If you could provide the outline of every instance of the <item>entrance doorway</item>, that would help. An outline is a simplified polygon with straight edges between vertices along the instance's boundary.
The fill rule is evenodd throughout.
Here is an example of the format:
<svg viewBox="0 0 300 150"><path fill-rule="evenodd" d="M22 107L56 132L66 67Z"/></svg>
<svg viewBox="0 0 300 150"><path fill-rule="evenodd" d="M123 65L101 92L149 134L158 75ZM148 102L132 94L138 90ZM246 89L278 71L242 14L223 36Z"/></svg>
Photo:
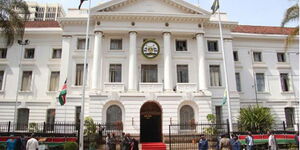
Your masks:
<svg viewBox="0 0 300 150"><path fill-rule="evenodd" d="M140 141L143 142L162 142L162 111L160 107L157 103L153 102L147 102L141 107L140 114Z"/></svg>

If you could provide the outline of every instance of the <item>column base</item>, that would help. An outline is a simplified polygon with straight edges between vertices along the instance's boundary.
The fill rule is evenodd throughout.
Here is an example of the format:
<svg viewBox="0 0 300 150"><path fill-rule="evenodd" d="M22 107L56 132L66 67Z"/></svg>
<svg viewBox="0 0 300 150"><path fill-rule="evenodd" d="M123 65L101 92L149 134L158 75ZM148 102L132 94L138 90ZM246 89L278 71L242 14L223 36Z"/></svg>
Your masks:
<svg viewBox="0 0 300 150"><path fill-rule="evenodd" d="M127 90L127 93L138 93L138 90L134 89L129 89L131 90Z"/></svg>
<svg viewBox="0 0 300 150"><path fill-rule="evenodd" d="M165 89L164 92L167 93L174 93L174 90L172 89Z"/></svg>

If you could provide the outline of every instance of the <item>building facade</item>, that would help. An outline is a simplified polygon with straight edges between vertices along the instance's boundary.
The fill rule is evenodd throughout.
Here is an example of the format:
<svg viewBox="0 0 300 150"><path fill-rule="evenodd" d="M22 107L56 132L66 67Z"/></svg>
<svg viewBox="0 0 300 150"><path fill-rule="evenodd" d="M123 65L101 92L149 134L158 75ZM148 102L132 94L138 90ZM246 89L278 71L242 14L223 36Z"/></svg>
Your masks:
<svg viewBox="0 0 300 150"><path fill-rule="evenodd" d="M232 120L235 124L241 108L258 104L271 109L278 124L284 121L292 128L294 123L298 123L299 60L298 45L296 41L286 50L284 46L284 42L287 35L292 29L287 28L237 25L239 23L228 20L225 13L221 13L224 41L225 59L222 57L219 31L217 17L207 11L181 0L113 0L91 8L91 20L88 43L87 82L87 90L85 100L85 116L91 116L95 122L110 124L122 124L123 131L143 137L154 137L150 139L143 139L143 141L161 141L161 135L167 135L169 130L169 124L207 123L207 114L215 114L218 123L225 122L228 117L227 105L222 105L225 88L224 66L228 69L229 93L230 91ZM17 95L18 101L17 106L18 110L17 123L61 121L78 122L81 108L81 99L83 79L83 65L87 10L70 9L65 17L59 18L58 21L28 22L26 27L25 39L30 40L30 44L25 46L20 54L21 45L15 44L11 47L7 48L1 43L0 79L1 83L0 120L5 121L12 121L14 117L14 107ZM57 101L58 92L66 80L68 88L67 101L63 107ZM19 68L18 57L23 57ZM222 64L226 59L226 67ZM18 84L18 73L20 80Z"/></svg>
<svg viewBox="0 0 300 150"><path fill-rule="evenodd" d="M59 18L62 17L66 14L65 13L61 5L57 3L42 4L35 2L27 2L28 8L29 6L30 15L29 20L32 21L56 21L58 17Z"/></svg>

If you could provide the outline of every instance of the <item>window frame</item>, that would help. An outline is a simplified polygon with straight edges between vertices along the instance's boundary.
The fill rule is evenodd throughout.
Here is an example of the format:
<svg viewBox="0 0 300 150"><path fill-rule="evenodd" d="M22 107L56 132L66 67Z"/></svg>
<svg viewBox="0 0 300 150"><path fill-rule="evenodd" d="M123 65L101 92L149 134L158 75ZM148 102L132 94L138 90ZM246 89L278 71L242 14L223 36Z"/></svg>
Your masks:
<svg viewBox="0 0 300 150"><path fill-rule="evenodd" d="M283 93L287 93L292 91L291 80L289 76L289 73L284 72L280 72L279 75L280 81L279 79L280 83L280 86L281 90ZM285 79L287 86L286 88L288 89L286 90L283 89L282 80L282 75L286 75L287 79L287 82Z"/></svg>
<svg viewBox="0 0 300 150"><path fill-rule="evenodd" d="M261 72L256 72L255 75L256 90L256 92L261 93L267 92L267 88L266 77L265 73ZM264 83L264 88L261 92L258 87L258 83L257 76L258 74L262 74L263 75Z"/></svg>
<svg viewBox="0 0 300 150"><path fill-rule="evenodd" d="M0 92L4 92L5 91L6 77L6 69L5 68L1 68L0 66L0 72L3 71L4 73L3 74L2 85L0 85L1 89L0 88Z"/></svg>
<svg viewBox="0 0 300 150"><path fill-rule="evenodd" d="M124 42L123 38L119 38L115 37L117 38L110 38L109 41L109 51L123 51L124 47L123 41ZM120 40L121 42L121 48L119 49L112 49L112 41L115 40Z"/></svg>
<svg viewBox="0 0 300 150"><path fill-rule="evenodd" d="M57 60L62 58L62 48L52 48L51 55L51 59L56 59ZM60 50L60 57L58 58L54 58L54 51L56 50Z"/></svg>
<svg viewBox="0 0 300 150"><path fill-rule="evenodd" d="M109 70L108 72L108 76L109 80L108 78L109 83L122 83L123 79L122 77L123 75L123 65L120 63L110 63L108 66ZM111 76L111 66L114 65L120 65L120 79L122 80L118 81L114 81L114 82L110 79L112 79Z"/></svg>
<svg viewBox="0 0 300 150"><path fill-rule="evenodd" d="M210 53L215 53L220 52L219 44L219 40L208 39L206 43L207 45L207 51ZM210 44L208 43L213 42L217 44L215 45L214 45L216 49L217 50L210 50Z"/></svg>
<svg viewBox="0 0 300 150"><path fill-rule="evenodd" d="M282 52L277 52L276 54L277 58L277 62L280 63L286 63L287 61L286 53ZM280 58L279 55L283 56L281 59L283 58L283 59L281 62L279 58Z"/></svg>
<svg viewBox="0 0 300 150"><path fill-rule="evenodd" d="M234 62L238 62L239 60L239 55L238 51L233 51L233 54ZM236 57L235 58L235 56L236 56Z"/></svg>
<svg viewBox="0 0 300 150"><path fill-rule="evenodd" d="M178 52L188 52L188 40L184 39L175 39L175 51ZM185 42L185 50L178 50L177 43L178 42Z"/></svg>
<svg viewBox="0 0 300 150"><path fill-rule="evenodd" d="M176 83L190 83L190 78L189 75L190 77L189 70L189 65L187 64L176 64L176 80L177 78ZM177 77L179 77L178 72L179 74L178 70L179 72L178 67L181 66L186 66L187 70L187 82L181 82L183 81L179 82L179 78Z"/></svg>
<svg viewBox="0 0 300 150"><path fill-rule="evenodd" d="M35 48L25 48L24 50L23 59L26 60L34 60L35 58L36 52ZM33 57L31 58L26 58L25 55L26 57L26 52L30 51L28 50L33 50Z"/></svg>
<svg viewBox="0 0 300 150"><path fill-rule="evenodd" d="M236 88L238 92L242 92L242 88L241 79L241 73L239 72L235 72ZM237 80L238 82L237 77L237 73L239 77L239 84L238 84ZM237 88L240 87L239 89Z"/></svg>
<svg viewBox="0 0 300 150"><path fill-rule="evenodd" d="M77 73L77 65L83 65L83 66L85 65L81 62L79 63L75 62L74 69L75 67L74 71L73 82L73 86L77 87L81 87L84 85L78 85L77 86L76 81L77 75L76 77ZM86 77L87 79L86 86L88 86L88 82L89 76L88 78L89 74L89 65L87 62L86 67ZM82 68L82 72L84 73L84 68ZM82 83L83 81L83 73L82 75Z"/></svg>
<svg viewBox="0 0 300 150"><path fill-rule="evenodd" d="M179 118L180 130L193 130L193 126L191 126L192 120L196 125L196 115L195 111L196 112L192 106L187 104L186 104L182 106L181 106L179 110ZM191 118L185 119L183 119L187 117L185 116L181 116L185 114L183 114L183 109L189 109L189 111L192 110L190 111L192 112L188 112L189 117L190 117L192 118L190 119ZM187 119L189 119L191 120L189 120ZM186 122L183 122L184 121Z"/></svg>
<svg viewBox="0 0 300 150"><path fill-rule="evenodd" d="M0 57L0 59L7 59L7 52L8 52L8 48L0 48L0 54L1 54L1 52L2 50L5 50L5 57L2 58L2 57ZM0 55L1 56L1 55Z"/></svg>
<svg viewBox="0 0 300 150"><path fill-rule="evenodd" d="M209 69L209 73L208 71L209 75L209 83L210 87L215 87L213 88L218 87L223 87L223 81L222 72L221 65L219 64L209 64L208 67ZM211 78L212 80L211 73L211 66L218 66L219 68L219 85L218 86L212 85L212 81Z"/></svg>
<svg viewBox="0 0 300 150"><path fill-rule="evenodd" d="M254 64L255 63L259 63L263 62L263 58L262 53L261 51L253 51L252 55L253 59ZM260 60L259 61L255 60L255 54L259 54L260 58L259 56Z"/></svg>
<svg viewBox="0 0 300 150"><path fill-rule="evenodd" d="M46 111L46 122L45 120L46 126L46 131L53 131L54 129L55 123L56 113L56 109L52 108L48 109ZM51 113L53 113L53 112L51 112L52 111L54 110L54 113L53 119L51 119ZM48 113L50 112L50 114Z"/></svg>
<svg viewBox="0 0 300 150"><path fill-rule="evenodd" d="M158 83L159 81L159 69L158 64L141 64L141 74L140 72L141 78L140 79L141 83ZM144 82L143 77L143 69L144 71L143 66L156 66L156 81L150 82Z"/></svg>
<svg viewBox="0 0 300 150"><path fill-rule="evenodd" d="M17 111L17 117L16 126L16 130L27 130L29 126L29 125L30 109L28 108L18 108ZM23 118L19 120L20 116L25 116L25 112L20 112L22 113L18 112L21 110L26 110L26 118L25 122ZM20 121L21 123L21 124L19 123ZM21 114L23 115L18 115ZM25 123L22 122L24 121Z"/></svg>
<svg viewBox="0 0 300 150"><path fill-rule="evenodd" d="M25 69L27 70L22 70L21 82L20 83L19 82L20 86L18 90L21 92L32 92L33 88L34 73L34 71L33 70L29 70ZM30 89L28 90L22 90L23 81L24 73L25 72L31 72L31 76Z"/></svg>
<svg viewBox="0 0 300 150"><path fill-rule="evenodd" d="M76 50L80 51L84 51L85 49L85 44L87 43L85 43L87 40L88 42L87 46L87 50L91 49L90 48L90 37L88 37L88 40L85 39L87 38L83 37L78 37L76 41L77 41L76 46ZM85 41L84 43L84 44L83 48L79 47L79 41L80 41L83 40Z"/></svg>
<svg viewBox="0 0 300 150"><path fill-rule="evenodd" d="M59 89L60 73L60 71L58 70L50 70L49 82L48 87L48 92L57 92ZM51 85L51 77L53 72L58 72L58 76L57 89L56 90L52 90L50 89Z"/></svg>

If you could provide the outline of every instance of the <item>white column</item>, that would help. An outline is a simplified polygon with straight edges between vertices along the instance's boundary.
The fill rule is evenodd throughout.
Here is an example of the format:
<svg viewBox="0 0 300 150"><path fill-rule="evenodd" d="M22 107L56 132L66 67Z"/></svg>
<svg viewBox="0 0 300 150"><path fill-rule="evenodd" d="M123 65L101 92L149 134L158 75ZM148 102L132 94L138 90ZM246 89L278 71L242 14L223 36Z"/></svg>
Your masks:
<svg viewBox="0 0 300 150"><path fill-rule="evenodd" d="M205 53L204 38L204 34L202 33L200 33L196 35L197 46L198 56L198 84L199 90L204 91L208 89L207 82L207 73L205 57Z"/></svg>
<svg viewBox="0 0 300 150"><path fill-rule="evenodd" d="M129 47L129 64L128 85L128 91L137 91L137 47L136 43L137 37L137 33L135 32L130 32L129 35L130 40L129 43L130 44Z"/></svg>
<svg viewBox="0 0 300 150"><path fill-rule="evenodd" d="M165 32L164 34L163 32L164 46L164 87L165 91L169 91L169 92L173 91L172 82L173 82L172 77L173 76L172 71L172 64L171 47L171 33L167 32Z"/></svg>
<svg viewBox="0 0 300 150"><path fill-rule="evenodd" d="M232 39L230 38L224 38L224 48L225 52L226 66L225 66L227 69L227 75L228 81L231 81L229 82L228 83L228 87L230 92L235 92L237 91L236 86L235 69L235 65L233 57L233 52Z"/></svg>
<svg viewBox="0 0 300 150"><path fill-rule="evenodd" d="M72 55L73 51L71 49L72 36L70 35L63 35L62 42L62 55L61 60L64 60L62 61L61 62L60 73L59 90L63 85L66 79L68 79L68 81L67 83L69 88L71 84L72 66L71 63L72 59Z"/></svg>
<svg viewBox="0 0 300 150"><path fill-rule="evenodd" d="M92 77L92 84L91 86L93 90L100 89L98 90L102 90L102 56L102 39L103 33L98 31L99 32L95 32L94 49L93 56L93 60Z"/></svg>

